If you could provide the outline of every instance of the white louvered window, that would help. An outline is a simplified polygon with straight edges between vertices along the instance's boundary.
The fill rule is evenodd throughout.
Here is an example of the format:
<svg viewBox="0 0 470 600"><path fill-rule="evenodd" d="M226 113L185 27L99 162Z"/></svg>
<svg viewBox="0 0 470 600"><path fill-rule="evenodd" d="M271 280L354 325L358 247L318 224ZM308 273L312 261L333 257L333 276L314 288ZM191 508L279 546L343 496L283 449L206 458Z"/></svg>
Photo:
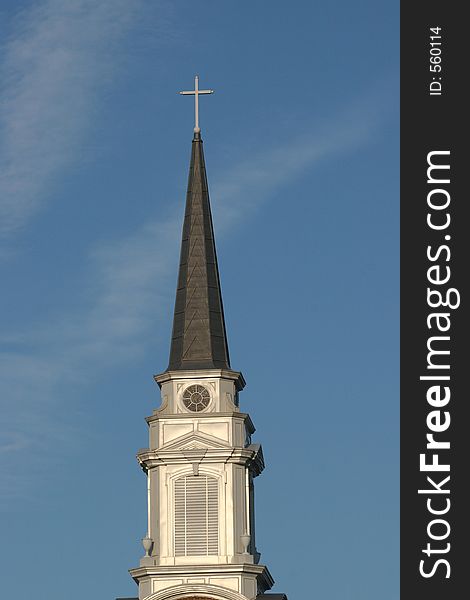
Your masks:
<svg viewBox="0 0 470 600"><path fill-rule="evenodd" d="M182 556L218 555L218 482L216 478L204 475L190 475L177 478L174 485L175 511L175 527L174 531L175 547L175 556Z"/></svg>

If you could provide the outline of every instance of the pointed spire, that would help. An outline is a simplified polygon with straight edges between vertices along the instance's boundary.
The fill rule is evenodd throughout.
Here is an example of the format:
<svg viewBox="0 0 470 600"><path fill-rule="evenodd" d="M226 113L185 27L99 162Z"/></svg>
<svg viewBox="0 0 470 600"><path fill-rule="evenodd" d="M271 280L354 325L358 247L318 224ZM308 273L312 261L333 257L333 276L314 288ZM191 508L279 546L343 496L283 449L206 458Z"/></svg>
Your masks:
<svg viewBox="0 0 470 600"><path fill-rule="evenodd" d="M219 369L230 369L230 366L216 253L205 166L202 141L199 131L195 131L193 139L182 240L170 354L168 370Z"/></svg>

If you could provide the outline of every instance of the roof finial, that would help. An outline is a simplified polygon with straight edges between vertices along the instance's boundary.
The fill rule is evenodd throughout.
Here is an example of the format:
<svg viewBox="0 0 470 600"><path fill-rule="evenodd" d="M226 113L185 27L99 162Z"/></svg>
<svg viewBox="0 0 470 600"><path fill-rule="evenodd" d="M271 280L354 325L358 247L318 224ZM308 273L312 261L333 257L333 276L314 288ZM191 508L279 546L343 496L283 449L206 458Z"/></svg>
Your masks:
<svg viewBox="0 0 470 600"><path fill-rule="evenodd" d="M195 95L195 122L194 133L200 133L199 120L199 103L198 99L199 95L204 94L210 94L214 93L214 90L199 90L199 78L197 74L195 77L195 86L194 90L190 91L180 91L179 93L182 95Z"/></svg>

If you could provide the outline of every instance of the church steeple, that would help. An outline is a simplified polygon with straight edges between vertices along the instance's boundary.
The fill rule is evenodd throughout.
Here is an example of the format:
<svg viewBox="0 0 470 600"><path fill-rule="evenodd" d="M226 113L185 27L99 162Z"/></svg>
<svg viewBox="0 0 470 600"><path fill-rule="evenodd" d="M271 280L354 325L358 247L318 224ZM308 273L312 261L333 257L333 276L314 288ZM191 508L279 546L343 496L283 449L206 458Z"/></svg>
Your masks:
<svg viewBox="0 0 470 600"><path fill-rule="evenodd" d="M161 390L161 403L146 420L149 426L149 446L139 451L137 458L147 477L147 531L142 541L145 551L139 566L129 571L139 587L139 600L209 599L214 600L286 600L284 595L266 593L274 583L268 568L261 563L256 544L254 510L254 480L265 469L261 445L251 442L255 428L248 414L240 410L239 395L245 385L243 375L230 367L203 150L198 118L198 96L212 90L199 90L197 77L194 91L183 93L195 95L195 124L185 212L169 365L166 371L154 377Z"/></svg>
<svg viewBox="0 0 470 600"><path fill-rule="evenodd" d="M200 132L195 127L191 156L181 247L180 259L169 363L168 370L219 369L229 369L230 365L217 260L202 141Z"/></svg>

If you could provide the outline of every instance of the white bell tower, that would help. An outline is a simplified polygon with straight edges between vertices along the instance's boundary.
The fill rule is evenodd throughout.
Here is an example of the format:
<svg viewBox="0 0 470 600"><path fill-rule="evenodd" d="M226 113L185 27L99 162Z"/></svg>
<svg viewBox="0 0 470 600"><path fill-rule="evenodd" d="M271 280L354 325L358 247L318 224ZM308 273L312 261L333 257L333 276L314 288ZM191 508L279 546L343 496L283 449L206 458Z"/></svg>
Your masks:
<svg viewBox="0 0 470 600"><path fill-rule="evenodd" d="M228 348L201 135L197 120L193 139L169 365L166 371L154 377L161 390L161 404L147 420L149 427L149 447L139 451L137 458L148 480L148 528L146 537L142 540L145 552L139 567L129 570L139 587L139 600L202 599L224 600L285 599L285 594L264 594L273 586L273 580L266 566L259 564L260 555L256 548L254 520L254 478L262 472L264 464L261 446L252 443L251 437L255 430L249 415L240 411L238 398L245 385L243 375L230 367Z"/></svg>

